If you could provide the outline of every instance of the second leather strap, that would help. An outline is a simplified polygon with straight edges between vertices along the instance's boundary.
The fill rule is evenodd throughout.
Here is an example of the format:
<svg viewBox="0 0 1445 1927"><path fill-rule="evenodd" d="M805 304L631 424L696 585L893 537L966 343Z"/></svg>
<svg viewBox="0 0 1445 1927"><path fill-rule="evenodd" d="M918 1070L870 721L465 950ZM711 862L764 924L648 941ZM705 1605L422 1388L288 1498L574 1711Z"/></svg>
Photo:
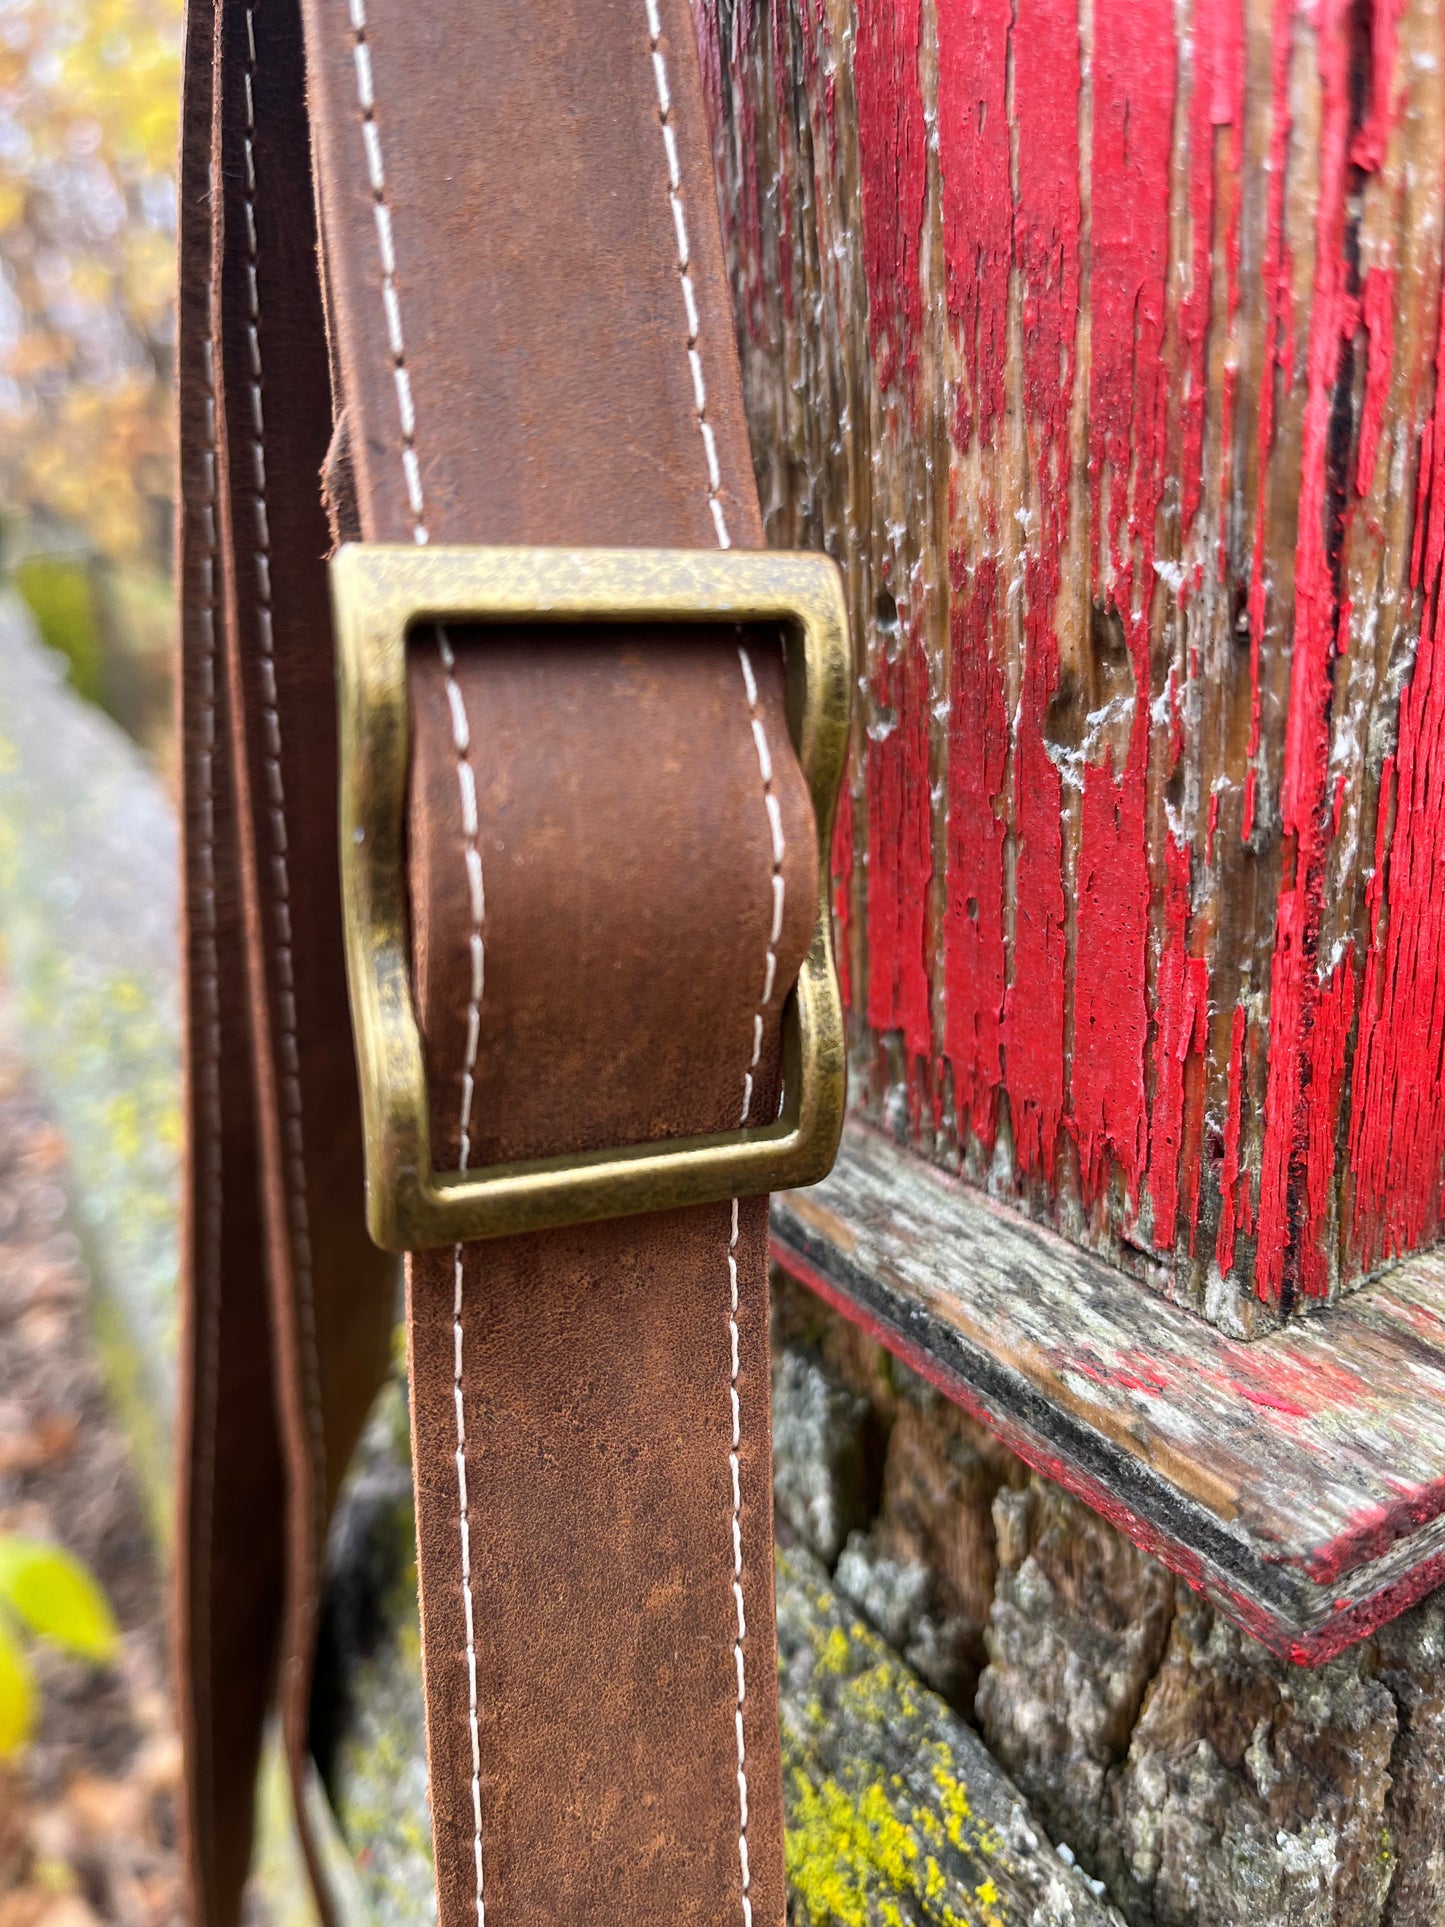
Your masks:
<svg viewBox="0 0 1445 1927"><path fill-rule="evenodd" d="M410 1261L408 1315L432 1802L442 1923L781 1923L784 1899L772 1589L765 1199L419 1254ZM314 0L306 19L324 252L344 429L331 479L343 529L362 539L740 547L761 543L690 20L682 3L408 8L393 0ZM410 846L416 981L439 1165L448 1168L734 1128L777 1112L781 1008L804 952L817 888L811 810L788 736L777 638L636 631L547 638L456 630L413 639Z"/></svg>

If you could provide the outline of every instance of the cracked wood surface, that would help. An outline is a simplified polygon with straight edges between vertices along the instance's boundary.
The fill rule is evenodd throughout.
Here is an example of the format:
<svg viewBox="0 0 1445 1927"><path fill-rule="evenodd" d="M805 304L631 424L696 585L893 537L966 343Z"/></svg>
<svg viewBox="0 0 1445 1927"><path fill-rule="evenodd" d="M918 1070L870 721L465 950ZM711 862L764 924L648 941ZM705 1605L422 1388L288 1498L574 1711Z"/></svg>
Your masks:
<svg viewBox="0 0 1445 1927"><path fill-rule="evenodd" d="M827 547L847 574L859 653L854 753L833 860L859 1112L1222 1325L1260 1331L1438 1236L1445 1151L1445 902L1437 883L1445 842L1445 650L1438 596L1445 532L1445 355L1439 298L1445 121L1439 0L698 0L749 415L770 542Z"/></svg>
<svg viewBox="0 0 1445 1927"><path fill-rule="evenodd" d="M1420 1598L1445 1576L1445 1256L1430 1252L1407 1262L1328 1311L1246 1344L1163 1302L1141 1324L1138 1286L1088 1253L943 1176L869 1127L850 1125L835 1172L821 1186L774 1200L773 1241L778 1260L986 1423L1029 1463L1075 1492L1275 1651L1304 1662L1326 1659Z"/></svg>

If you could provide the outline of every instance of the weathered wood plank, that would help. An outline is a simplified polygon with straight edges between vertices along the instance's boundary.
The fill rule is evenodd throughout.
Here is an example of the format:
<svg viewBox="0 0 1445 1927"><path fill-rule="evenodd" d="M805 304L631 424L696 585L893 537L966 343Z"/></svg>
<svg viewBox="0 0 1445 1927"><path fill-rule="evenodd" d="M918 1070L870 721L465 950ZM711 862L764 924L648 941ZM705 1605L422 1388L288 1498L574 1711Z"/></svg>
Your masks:
<svg viewBox="0 0 1445 1927"><path fill-rule="evenodd" d="M782 1277L776 1290L774 1397L785 1456L807 1455L778 1486L778 1507L805 1537L829 1517L861 1518L832 1568L832 1584L977 1725L1047 1828L1105 1888L1134 1927L1434 1927L1445 1919L1445 1808L1438 1797L1445 1746L1445 1594L1437 1593L1322 1667L1304 1668L1272 1654L1092 1512L1003 1451L987 1430L801 1286ZM981 1623L985 1664L976 1688L966 1665Z"/></svg>
<svg viewBox="0 0 1445 1927"><path fill-rule="evenodd" d="M1246 1344L1159 1300L1142 1326L1138 1285L1097 1258L943 1175L867 1126L850 1125L835 1173L818 1188L774 1200L774 1245L780 1261L984 1421L1023 1459L1086 1500L1276 1652L1311 1663L1328 1657L1418 1599L1445 1577L1445 1255L1423 1253L1326 1312Z"/></svg>
<svg viewBox="0 0 1445 1927"><path fill-rule="evenodd" d="M1268 1323L1438 1236L1445 1165L1445 923L1438 884L1445 820L1435 769L1445 751L1445 639L1439 620L1445 388L1438 378L1445 123L1439 0L1093 0L700 0L754 451L773 543L826 546L847 575L860 652L854 759L833 860L860 1112L1220 1323Z"/></svg>

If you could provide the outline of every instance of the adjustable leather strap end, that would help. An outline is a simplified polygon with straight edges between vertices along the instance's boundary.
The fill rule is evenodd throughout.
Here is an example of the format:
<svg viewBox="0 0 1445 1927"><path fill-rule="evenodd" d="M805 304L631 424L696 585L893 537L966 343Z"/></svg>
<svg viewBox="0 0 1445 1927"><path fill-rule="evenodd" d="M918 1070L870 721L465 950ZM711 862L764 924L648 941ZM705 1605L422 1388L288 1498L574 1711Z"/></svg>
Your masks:
<svg viewBox="0 0 1445 1927"><path fill-rule="evenodd" d="M410 1263L409 1319L433 1816L444 1927L474 1919L479 1853L491 1919L563 1925L601 1917L683 1922L782 1921L783 1874L773 1606L766 1199L747 1199L419 1254ZM777 1112L780 1011L810 935L818 878L812 812L787 735L778 644L747 643L696 633L668 637L454 640L451 657L418 650L413 667L412 904L437 1156L449 1168L727 1129ZM765 785L754 723L770 749Z"/></svg>

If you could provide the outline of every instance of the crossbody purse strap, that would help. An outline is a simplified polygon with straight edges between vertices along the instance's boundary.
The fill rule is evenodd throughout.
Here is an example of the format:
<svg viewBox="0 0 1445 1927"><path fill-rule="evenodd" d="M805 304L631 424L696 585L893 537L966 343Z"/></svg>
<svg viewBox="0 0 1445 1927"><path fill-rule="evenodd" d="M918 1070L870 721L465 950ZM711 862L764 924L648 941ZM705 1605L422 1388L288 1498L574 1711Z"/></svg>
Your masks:
<svg viewBox="0 0 1445 1927"><path fill-rule="evenodd" d="M687 0L438 0L191 0L182 165L181 438L189 1162L178 1624L189 1852L196 1920L229 1927L241 1906L266 1679L276 1678L293 1779L302 1788L322 1545L334 1494L386 1364L395 1277L365 1234L363 1128L343 987L328 550L511 544L724 552L762 545ZM784 1893L771 1546L766 1197L717 1195L715 1201L419 1249L408 1259L406 1300L432 1815L441 1924L781 1923ZM779 1114L787 996L817 936L819 815L793 746L778 626L627 620L477 624L462 616L408 629L404 916L435 1171L456 1174L761 1128Z"/></svg>

